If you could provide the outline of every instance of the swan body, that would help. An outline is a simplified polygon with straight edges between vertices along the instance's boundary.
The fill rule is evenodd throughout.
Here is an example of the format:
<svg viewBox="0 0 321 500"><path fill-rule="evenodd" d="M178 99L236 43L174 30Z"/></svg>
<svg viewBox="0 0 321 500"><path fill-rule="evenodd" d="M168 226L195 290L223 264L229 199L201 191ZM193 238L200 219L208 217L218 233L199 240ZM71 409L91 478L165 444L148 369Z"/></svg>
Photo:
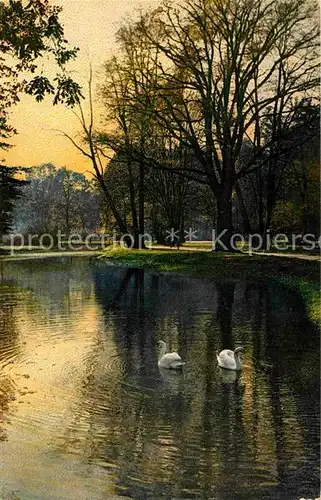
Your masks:
<svg viewBox="0 0 321 500"><path fill-rule="evenodd" d="M242 361L241 357L242 359L243 348L239 347L234 350L234 351L227 349L222 350L219 354L219 352L216 353L217 357L218 364L220 368L224 368L230 370L240 370L243 368Z"/></svg>
<svg viewBox="0 0 321 500"><path fill-rule="evenodd" d="M158 365L160 368L173 369L181 369L185 364L182 360L178 353L174 352L170 353L166 353L167 347L165 342L161 341L159 341L160 348L160 353L158 361Z"/></svg>

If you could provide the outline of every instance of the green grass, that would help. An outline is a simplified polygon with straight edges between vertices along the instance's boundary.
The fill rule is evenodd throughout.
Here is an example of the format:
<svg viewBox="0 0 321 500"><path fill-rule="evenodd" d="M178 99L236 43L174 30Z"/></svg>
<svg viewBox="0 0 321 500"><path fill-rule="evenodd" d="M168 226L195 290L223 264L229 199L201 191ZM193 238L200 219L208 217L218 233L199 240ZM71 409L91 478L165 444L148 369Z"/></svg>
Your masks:
<svg viewBox="0 0 321 500"><path fill-rule="evenodd" d="M277 280L289 288L299 291L304 302L310 319L317 323L321 323L321 295L320 286L319 282L315 282L307 279L302 278L298 279L294 279L291 277L279 277Z"/></svg>
<svg viewBox="0 0 321 500"><path fill-rule="evenodd" d="M320 274L320 262L316 260L304 260L279 256L257 255L251 255L240 253L216 253L208 251L187 250L181 251L169 249L137 250L130 250L112 247L104 251L99 257L123 266L148 268L160 272L181 272L196 276L228 280L243 279L276 280L293 289L299 291L305 303L309 317L315 321L320 321L320 288L319 284Z"/></svg>
<svg viewBox="0 0 321 500"><path fill-rule="evenodd" d="M280 256L256 255L250 255L243 253L232 253L188 250L180 251L169 249L137 250L130 250L112 247L102 252L101 257L123 265L151 268L161 272L186 272L203 276L210 276L219 278L269 278L274 275L299 277L314 281L319 282L320 269L318 261L302 260Z"/></svg>
<svg viewBox="0 0 321 500"><path fill-rule="evenodd" d="M321 300L320 285L312 286L316 284L314 284L301 280L299 283L299 287L302 296L308 308L309 316L313 321L321 323Z"/></svg>

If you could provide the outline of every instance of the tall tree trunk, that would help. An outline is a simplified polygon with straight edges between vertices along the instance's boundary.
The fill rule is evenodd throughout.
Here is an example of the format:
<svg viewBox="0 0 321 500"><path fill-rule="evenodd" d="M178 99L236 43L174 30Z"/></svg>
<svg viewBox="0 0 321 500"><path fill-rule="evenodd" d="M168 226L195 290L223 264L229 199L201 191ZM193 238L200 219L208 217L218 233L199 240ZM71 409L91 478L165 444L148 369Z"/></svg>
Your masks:
<svg viewBox="0 0 321 500"><path fill-rule="evenodd" d="M229 349L234 349L233 343L232 322L233 311L233 307L235 291L235 283L217 283L216 287L218 295L217 302L217 311L216 313L220 331L221 345Z"/></svg>
<svg viewBox="0 0 321 500"><path fill-rule="evenodd" d="M145 229L145 213L144 209L145 187L145 169L144 162L140 160L139 167L139 233L141 237L144 235ZM145 248L145 245L143 240L141 239L141 248Z"/></svg>
<svg viewBox="0 0 321 500"><path fill-rule="evenodd" d="M263 241L264 249L268 249L267 241L267 231L270 230L273 212L275 207L277 198L276 176L275 165L269 165L268 173L267 186L266 214L264 232L263 237Z"/></svg>
<svg viewBox="0 0 321 500"><path fill-rule="evenodd" d="M229 179L221 190L216 196L217 210L217 215L215 232L215 236L216 242L215 242L213 237L213 243L215 243L215 247L213 250L218 251L229 251L234 250L231 245L231 239L233 230L232 211L232 184Z"/></svg>
<svg viewBox="0 0 321 500"><path fill-rule="evenodd" d="M103 176L96 169L96 177L104 194L106 200L112 212L120 231L120 232L124 234L127 233L127 228L125 223L118 211L115 205L112 197L105 183Z"/></svg>
<svg viewBox="0 0 321 500"><path fill-rule="evenodd" d="M68 236L70 233L70 223L69 206L69 200L67 201L66 212L66 232Z"/></svg>
<svg viewBox="0 0 321 500"><path fill-rule="evenodd" d="M96 152L91 131L89 133L84 122L83 124L84 129L87 135L90 151L90 156L94 170L97 181L98 180L99 184L102 189L107 202L112 212L121 233L126 235L127 231L127 227L125 223L117 209L112 196L105 182L105 180L101 172L98 161L96 156Z"/></svg>
<svg viewBox="0 0 321 500"><path fill-rule="evenodd" d="M130 162L128 163L129 183L130 205L131 209L132 219L132 223L134 235L133 234L134 240L134 248L137 249L139 245L139 229L138 220L135 201L135 195L133 177L132 167Z"/></svg>
<svg viewBox="0 0 321 500"><path fill-rule="evenodd" d="M307 176L307 172L303 168L302 171L302 188L300 185L300 194L302 210L301 229L301 233L305 234L309 232L309 215L308 217L309 212L307 204L308 182Z"/></svg>
<svg viewBox="0 0 321 500"><path fill-rule="evenodd" d="M264 221L264 212L263 189L263 184L262 173L260 169L258 169L255 174L255 184L254 181L252 186L253 188L254 197L256 192L257 194L256 202L257 210L257 217L258 215L256 230L263 236L265 224Z"/></svg>
<svg viewBox="0 0 321 500"><path fill-rule="evenodd" d="M236 182L235 185L235 190L238 202L239 208L242 218L243 228L243 233L248 234L252 233L251 223L250 222L244 201L242 191L240 186L238 182Z"/></svg>

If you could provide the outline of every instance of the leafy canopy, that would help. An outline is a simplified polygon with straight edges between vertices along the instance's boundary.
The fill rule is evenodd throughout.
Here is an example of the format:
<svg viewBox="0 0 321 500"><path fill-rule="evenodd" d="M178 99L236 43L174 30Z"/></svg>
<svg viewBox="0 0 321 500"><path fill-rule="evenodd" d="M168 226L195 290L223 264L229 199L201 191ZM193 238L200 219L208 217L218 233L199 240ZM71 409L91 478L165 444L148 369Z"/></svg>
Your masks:
<svg viewBox="0 0 321 500"><path fill-rule="evenodd" d="M62 9L56 6L51 6L48 0L10 0L0 2L0 112L4 116L8 108L19 101L19 95L24 92L34 95L37 101L43 100L46 94L52 94L54 98L54 103L61 102L71 106L77 103L81 95L81 87L64 73L65 64L76 56L78 49L74 47L70 48L64 36L64 31L59 19L59 15ZM44 74L37 74L37 63L43 55L52 56L59 68L59 72L52 82ZM30 80L30 74L34 76Z"/></svg>

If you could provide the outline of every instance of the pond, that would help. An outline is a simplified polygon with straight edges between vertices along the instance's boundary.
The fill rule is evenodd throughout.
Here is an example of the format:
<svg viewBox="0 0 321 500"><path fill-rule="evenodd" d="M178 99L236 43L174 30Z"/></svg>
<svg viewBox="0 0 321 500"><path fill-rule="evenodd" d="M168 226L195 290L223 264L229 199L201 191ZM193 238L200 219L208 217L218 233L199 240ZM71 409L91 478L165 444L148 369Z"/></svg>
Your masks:
<svg viewBox="0 0 321 500"><path fill-rule="evenodd" d="M147 499L273 499L296 500L302 497L315 498L319 492L319 331L308 319L300 296L275 282L216 281L171 274L158 274L140 269L118 268L92 258L65 258L0 263L0 497L4 500L88 500L122 498ZM157 365L157 342L164 339L171 349L179 352L186 363L183 373L160 372ZM216 350L238 346L245 347L244 369L240 375L219 369L216 362Z"/></svg>

